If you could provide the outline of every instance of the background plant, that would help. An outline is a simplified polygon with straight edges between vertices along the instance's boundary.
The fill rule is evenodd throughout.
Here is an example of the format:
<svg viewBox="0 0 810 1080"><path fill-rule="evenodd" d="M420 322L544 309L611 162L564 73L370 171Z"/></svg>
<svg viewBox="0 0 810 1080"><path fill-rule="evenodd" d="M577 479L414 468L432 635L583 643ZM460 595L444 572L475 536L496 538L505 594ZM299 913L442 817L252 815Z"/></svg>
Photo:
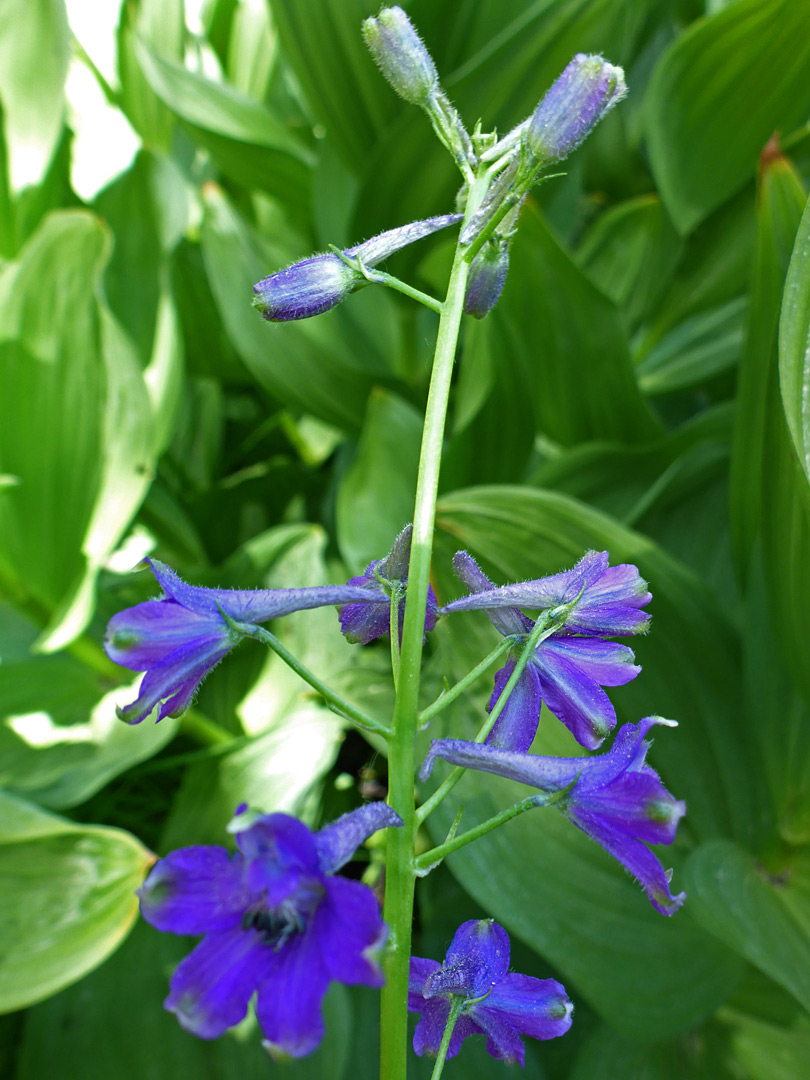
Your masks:
<svg viewBox="0 0 810 1080"><path fill-rule="evenodd" d="M0 522L2 763L2 1054L12 1077L192 1071L214 1076L265 1074L268 1065L250 1032L205 1047L184 1036L158 1007L172 955L147 957L173 945L139 929L114 953L136 914L132 894L151 850L216 840L239 800L302 813L314 824L360 802L360 791L385 783L385 763L279 666L248 644L227 660L183 720L133 732L115 722L114 709L134 696L98 646L112 612L154 594L151 582L124 575L148 549L203 585L340 582L383 553L408 517L435 316L372 288L316 321L274 331L247 308L252 283L278 265L448 208L457 181L422 117L382 86L356 29L376 5L360 2L212 3L193 24L175 3L126 4L116 33L117 64L93 54L110 107L132 124L137 157L99 191L79 168L82 144L103 130L63 106L87 80L78 7L7 0L0 18L0 83L7 151L0 188L0 380ZM535 1076L801 1076L810 1043L808 909L807 418L802 414L808 317L806 184L810 175L807 2L744 0L719 4L561 0L529 5L432 3L407 3L461 112L507 128L530 110L575 51L600 51L626 68L632 96L525 207L502 300L487 320L465 326L443 475L435 562L441 600L457 594L445 568L462 545L499 581L533 577L572 563L587 546L637 564L652 586L655 632L636 647L644 677L613 694L621 722L656 710L681 722L654 764L689 807L672 860L690 901L675 920L661 921L603 853L564 825L523 817L455 856L423 885L415 953L440 958L460 919L490 912L512 933L515 969L558 975L578 1004L576 1028L526 1066ZM387 694L386 651L344 647L329 611L290 617L278 630L301 657L319 656L344 694L362 706ZM375 1000L353 990L331 996L330 1043L289 1075L375 1074L365 1017ZM435 670L465 672L494 641L483 614L437 630ZM449 249L440 240L390 261L428 290L443 277ZM470 775L466 807L480 818L507 805L512 795ZM472 734L490 687L457 703L446 727ZM571 750L558 725L542 724L535 748L547 754ZM491 1068L466 1045L468 1076Z"/></svg>

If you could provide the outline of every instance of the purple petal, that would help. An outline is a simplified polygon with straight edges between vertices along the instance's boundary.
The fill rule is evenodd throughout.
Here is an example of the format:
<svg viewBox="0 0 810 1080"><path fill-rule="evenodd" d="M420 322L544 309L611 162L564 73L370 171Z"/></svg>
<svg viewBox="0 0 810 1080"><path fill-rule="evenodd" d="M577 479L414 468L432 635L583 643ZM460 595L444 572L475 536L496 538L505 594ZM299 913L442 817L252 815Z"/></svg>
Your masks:
<svg viewBox="0 0 810 1080"><path fill-rule="evenodd" d="M581 745L589 749L598 749L616 723L615 711L607 695L582 667L570 661L565 653L547 647L549 639L535 650L529 662L538 674L541 695L548 708L571 732Z"/></svg>
<svg viewBox="0 0 810 1080"><path fill-rule="evenodd" d="M250 896L244 885L244 864L241 855L230 856L225 848L214 846L194 846L175 851L158 861L137 893L143 917L159 930L191 935L226 930L239 925Z"/></svg>
<svg viewBox="0 0 810 1080"><path fill-rule="evenodd" d="M531 747L539 723L542 701L539 676L531 664L527 664L520 676L492 730L485 741L489 745L525 752ZM507 682L515 667L515 659L510 659L504 668L496 674L494 690L488 706L490 713L500 697Z"/></svg>
<svg viewBox="0 0 810 1080"><path fill-rule="evenodd" d="M685 803L674 799L651 768L647 767L641 770L628 771L606 786L591 788L587 781L578 789L570 808L572 820L581 815L597 816L606 828L626 833L648 843L670 844L674 839L678 823L685 813Z"/></svg>
<svg viewBox="0 0 810 1080"><path fill-rule="evenodd" d="M386 597L383 602L365 603L353 603L341 605L339 612L339 618L341 631L350 643L365 645L389 633L390 625L390 602Z"/></svg>
<svg viewBox="0 0 810 1080"><path fill-rule="evenodd" d="M640 770L645 767L644 763L650 744L645 739L650 729L657 724L672 727L677 726L676 722L653 716L642 719L638 724L624 724L619 730L608 753L587 759L587 767L583 772L582 786L587 789L604 788L626 772Z"/></svg>
<svg viewBox="0 0 810 1080"><path fill-rule="evenodd" d="M246 861L246 879L251 893L264 896L267 907L274 908L305 890L319 892L323 876L319 867L315 839L309 828L296 818L279 813L259 817L246 829L237 833L236 842Z"/></svg>
<svg viewBox="0 0 810 1080"><path fill-rule="evenodd" d="M593 637L570 637L566 635L555 635L543 641L539 647L545 655L551 654L564 658L584 672L595 682L602 686L617 686L624 685L636 677L641 670L640 666L634 664L634 655L632 649L622 644Z"/></svg>
<svg viewBox="0 0 810 1080"><path fill-rule="evenodd" d="M493 1010L484 1010L474 1006L471 1010L471 1016L478 1027L487 1037L486 1048L489 1055L508 1064L516 1064L523 1068L525 1061L525 1049L519 1033L509 1019Z"/></svg>
<svg viewBox="0 0 810 1080"><path fill-rule="evenodd" d="M463 215L459 214L448 214L420 220L388 230L360 244L345 250L346 255L359 255L366 265L374 266L402 248L460 221Z"/></svg>
<svg viewBox="0 0 810 1080"><path fill-rule="evenodd" d="M334 873L350 860L358 847L374 833L384 828L402 826L402 821L398 814L383 801L368 803L345 814L319 831L315 836L319 865L322 872L326 874Z"/></svg>
<svg viewBox="0 0 810 1080"><path fill-rule="evenodd" d="M484 1001L472 1008L471 1013L475 1019L485 1030L489 1031L485 1018L486 1014L496 1014L508 1020L518 1033L543 1040L561 1036L571 1027L573 1007L563 986L552 979L541 980L530 976L510 972L502 978Z"/></svg>
<svg viewBox="0 0 810 1080"><path fill-rule="evenodd" d="M269 1049L295 1057L305 1056L315 1049L323 1037L324 1027L321 1011L322 1001L329 984L329 975L318 935L312 933L310 928L305 933L294 935L277 951L266 950L268 956L262 978L259 984L256 1012Z"/></svg>
<svg viewBox="0 0 810 1080"><path fill-rule="evenodd" d="M326 895L317 908L308 932L317 937L327 973L331 978L347 984L361 984L378 987L383 985L384 980L375 953L381 949L386 937L386 927L382 921L379 904L375 895L369 887L359 882L340 877L330 877L325 882Z"/></svg>
<svg viewBox="0 0 810 1080"><path fill-rule="evenodd" d="M425 958L411 957L409 969L408 1010L421 1012L425 1008L427 1001L423 993L425 983L428 977L442 968L437 961Z"/></svg>
<svg viewBox="0 0 810 1080"><path fill-rule="evenodd" d="M449 947L443 967L428 978L425 985L424 996L429 998L443 994L452 994L469 998L478 998L488 993L509 968L510 945L508 935L493 919L467 921L458 928Z"/></svg>
<svg viewBox="0 0 810 1080"><path fill-rule="evenodd" d="M176 710L177 706L188 703L202 680L231 649L232 643L218 634L207 638L198 638L179 647L166 658L162 664L147 671L140 685L137 699L129 705L118 710L119 717L129 723L138 723L147 717L159 702L166 702L158 716L158 720ZM168 705L168 699L174 699L174 704Z"/></svg>
<svg viewBox="0 0 810 1080"><path fill-rule="evenodd" d="M199 615L172 601L161 600L145 602L120 612L113 617L108 624L105 645L106 654L116 663L135 671L142 671L166 663L168 657L181 646L191 645L198 640L207 642L217 636L229 641L230 635L220 616Z"/></svg>
<svg viewBox="0 0 810 1080"><path fill-rule="evenodd" d="M420 771L420 778L424 781L429 777L436 757L440 757L452 764L500 775L524 784L552 792L568 787L584 769L591 758L556 758L533 755L462 740L443 739L433 741Z"/></svg>
<svg viewBox="0 0 810 1080"><path fill-rule="evenodd" d="M221 611L235 621L259 623L301 610L337 605L354 601L387 600L383 591L378 588L375 595L370 595L369 589L350 586L326 586L271 590L243 590L213 589L185 584L169 567L155 560L147 560L166 595L191 611L212 616L219 616Z"/></svg>
<svg viewBox="0 0 810 1080"><path fill-rule="evenodd" d="M589 552L570 570L539 579L504 586L496 587L480 572L471 557L465 553L459 553L454 559L454 569L468 587L473 590L472 580L476 580L475 595L459 599L445 606L446 611L468 610L510 607L537 609L545 609L572 602L583 589L587 590L608 567L608 552ZM470 564L477 570L477 576L472 572ZM458 559L461 554L467 557L464 561Z"/></svg>
<svg viewBox="0 0 810 1080"><path fill-rule="evenodd" d="M419 1056L427 1055L435 1057L439 1050L449 1014L450 1004L447 998L438 997L426 1002L414 1034L413 1045L415 1053ZM470 1035L482 1032L468 1016L460 1015L456 1022L446 1057L450 1059L457 1054L465 1038Z"/></svg>
<svg viewBox="0 0 810 1080"><path fill-rule="evenodd" d="M175 1012L181 1025L187 1030L201 1038L214 1039L244 1019L249 1001L257 986L272 952L262 942L261 936L254 931L235 928L226 931L209 933L179 965L170 980L170 992L164 1004L169 1011Z"/></svg>
<svg viewBox="0 0 810 1080"><path fill-rule="evenodd" d="M502 635L522 634L531 630L532 623L516 609L510 610L507 606L503 611L496 607L490 610L487 604L469 603L475 599L475 594L490 596L497 591L490 580L481 571L473 557L464 551L459 551L453 558L454 571L473 595L454 601L444 607L441 611L448 613L459 610L469 610L473 608L487 608L487 614L491 622Z"/></svg>
<svg viewBox="0 0 810 1080"><path fill-rule="evenodd" d="M578 807L567 814L573 822L619 861L641 885L655 909L665 916L673 915L686 899L685 891L673 896L669 888L669 879L658 859L643 842L608 824L597 814L582 811Z"/></svg>
<svg viewBox="0 0 810 1080"><path fill-rule="evenodd" d="M285 322L314 316L326 312L338 304L363 281L362 276L342 262L338 255L330 252L316 255L269 275L253 286L254 303L264 318L270 321Z"/></svg>

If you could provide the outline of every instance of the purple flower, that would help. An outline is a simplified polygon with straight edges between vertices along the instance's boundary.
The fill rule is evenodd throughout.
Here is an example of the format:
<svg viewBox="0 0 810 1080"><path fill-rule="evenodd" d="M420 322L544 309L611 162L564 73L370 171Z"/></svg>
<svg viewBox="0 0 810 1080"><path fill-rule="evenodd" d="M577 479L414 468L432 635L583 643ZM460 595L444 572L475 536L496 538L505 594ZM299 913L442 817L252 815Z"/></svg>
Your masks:
<svg viewBox="0 0 810 1080"><path fill-rule="evenodd" d="M353 292L369 283L360 269L348 265L334 252L318 254L264 278L254 286L253 304L266 320L283 322L306 318L325 313ZM382 233L360 244L344 250L342 254L350 258L359 258L366 267L373 267L403 247L458 222L463 215L450 214L417 221Z"/></svg>
<svg viewBox="0 0 810 1080"><path fill-rule="evenodd" d="M526 145L534 156L544 162L559 161L576 149L611 108L627 94L623 69L606 62L601 56L578 54L568 65L543 98L530 120L526 135Z"/></svg>
<svg viewBox="0 0 810 1080"><path fill-rule="evenodd" d="M474 1034L486 1035L488 1054L509 1063L524 1065L525 1051L521 1036L526 1035L538 1039L549 1039L565 1034L571 1026L573 1006L563 986L552 979L541 980L530 976L508 972L510 952L509 938L503 928L490 919L466 921L457 929L442 966L434 960L413 957L410 962L408 1009L422 1013L414 1035L414 1050L419 1055L438 1053L453 999L464 999L450 1040L447 1057L454 1057L466 1036Z"/></svg>
<svg viewBox="0 0 810 1080"><path fill-rule="evenodd" d="M398 622L401 637L403 623L412 531L412 525L408 525L396 538L388 555L382 559L370 562L362 575L350 579L347 585L369 590L371 602L350 602L342 605L339 611L341 630L350 642L366 644L388 633L390 629L390 599L395 591L400 595ZM438 604L433 589L429 585L425 617L425 632L431 631L435 626L438 610ZM382 600L378 598L383 589Z"/></svg>
<svg viewBox="0 0 810 1080"><path fill-rule="evenodd" d="M640 609L652 599L635 565L608 566L608 552L588 552L573 569L540 579L495 588L466 551L454 556L454 570L472 593L441 608L444 614L482 608L502 635L515 637L516 644L504 668L497 673L489 710L493 708L513 671L523 643L534 625L518 608L546 610L572 604L563 624L536 646L487 740L488 744L514 750L528 751L536 734L542 701L567 727L581 745L596 750L616 724L615 710L602 687L624 685L640 673L631 648L605 639L615 635L638 634L647 630L650 617Z"/></svg>
<svg viewBox="0 0 810 1080"><path fill-rule="evenodd" d="M269 1050L297 1057L312 1052L323 1037L321 1002L331 980L380 987L384 979L373 955L384 943L385 929L374 892L359 882L332 876L352 855L358 844L379 829L403 824L397 814L383 803L371 803L347 814L314 835L305 824L286 814L261 815L236 835L238 850L234 855L219 846L196 846L177 850L157 862L139 892L142 916L161 931L206 935L173 974L165 1007L176 1014L183 1028L202 1038L213 1039L244 1019L251 996L257 992L256 1012Z"/></svg>
<svg viewBox="0 0 810 1080"><path fill-rule="evenodd" d="M662 784L657 774L644 760L650 744L644 739L652 725L676 726L675 722L649 716L636 725L627 723L621 727L609 752L591 758L557 758L532 755L459 740L434 740L420 773L423 780L429 776L436 758L440 757L455 765L497 774L540 789L545 795L556 796L555 804L571 822L599 843L639 881L656 910L665 915L672 915L685 900L685 893L672 896L669 887L671 872L666 872L646 844L672 844L678 823L686 809L684 802L676 800Z"/></svg>
<svg viewBox="0 0 810 1080"><path fill-rule="evenodd" d="M503 288L509 265L509 239L488 241L474 258L471 265L465 296L464 309L466 313L478 319L484 318L496 304Z"/></svg>
<svg viewBox="0 0 810 1080"><path fill-rule="evenodd" d="M186 584L170 569L156 560L147 560L165 595L160 599L139 604L115 615L108 624L105 646L108 656L117 663L132 670L145 672L136 701L119 711L119 716L130 723L139 723L161 702L158 721L169 715L179 715L187 708L202 679L241 639L242 635L225 621L223 614L234 621L255 624L300 610L355 601L359 605L389 602L381 587L358 588L354 585L243 591L197 587Z"/></svg>

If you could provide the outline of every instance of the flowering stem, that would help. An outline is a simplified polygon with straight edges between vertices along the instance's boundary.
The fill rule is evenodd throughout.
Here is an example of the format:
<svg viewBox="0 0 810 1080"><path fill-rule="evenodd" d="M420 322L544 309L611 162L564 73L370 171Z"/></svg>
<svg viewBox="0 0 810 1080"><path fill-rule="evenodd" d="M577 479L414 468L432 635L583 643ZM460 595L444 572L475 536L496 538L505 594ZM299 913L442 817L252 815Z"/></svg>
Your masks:
<svg viewBox="0 0 810 1080"><path fill-rule="evenodd" d="M458 682L442 694L430 705L425 708L419 715L420 728L426 727L430 720L442 711L458 697L482 675L486 672L499 657L514 645L514 639L506 637L501 639L496 647L474 668Z"/></svg>
<svg viewBox="0 0 810 1080"><path fill-rule="evenodd" d="M373 718L368 716L344 699L329 687L290 653L277 637L263 627L234 621L233 625L243 634L257 639L274 651L285 663L316 690L337 713L350 720L361 729L390 737L390 728Z"/></svg>
<svg viewBox="0 0 810 1080"><path fill-rule="evenodd" d="M536 646L558 628L557 620L552 621L555 612L546 611L541 614L529 636L510 676L502 692L484 724L476 736L474 742L483 743L496 723ZM465 772L464 767L456 767L439 787L419 808L416 813L417 824L421 824L453 789Z"/></svg>
<svg viewBox="0 0 810 1080"><path fill-rule="evenodd" d="M415 878L413 855L417 824L415 812L414 783L415 759L414 742L417 729L421 660L440 464L449 393L469 269L466 253L459 244L456 251L440 319L425 418L418 471L411 550L393 729L389 743L389 802L402 818L403 827L388 832L384 918L391 931L384 965L386 980L381 999L381 1041L380 1080L405 1080L407 1067L407 993ZM477 205L483 193L475 183L469 193L466 218Z"/></svg>
<svg viewBox="0 0 810 1080"><path fill-rule="evenodd" d="M449 854L484 835L502 824L527 811L545 803L543 796L530 796L460 835L452 838L416 858L414 864L418 872L424 873L434 868Z"/></svg>
<svg viewBox="0 0 810 1080"><path fill-rule="evenodd" d="M389 631L393 678L395 691L399 681L400 657L399 624L400 603L402 595L400 589L394 589L390 599L389 622Z"/></svg>
<svg viewBox="0 0 810 1080"><path fill-rule="evenodd" d="M417 301L437 313L442 313L442 303L428 294L385 272L376 270L364 270L364 274L370 282L389 287Z"/></svg>
<svg viewBox="0 0 810 1080"><path fill-rule="evenodd" d="M451 1006L437 1057L431 1077L431 1080L437 1080L441 1077L449 1046L453 1031L464 1000L461 996L453 996Z"/></svg>

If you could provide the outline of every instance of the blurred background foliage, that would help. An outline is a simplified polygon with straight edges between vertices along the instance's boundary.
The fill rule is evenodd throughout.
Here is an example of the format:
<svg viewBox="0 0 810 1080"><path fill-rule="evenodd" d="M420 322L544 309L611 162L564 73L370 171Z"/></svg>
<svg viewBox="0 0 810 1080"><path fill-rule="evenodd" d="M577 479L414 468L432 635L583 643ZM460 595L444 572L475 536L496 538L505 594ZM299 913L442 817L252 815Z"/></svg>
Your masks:
<svg viewBox="0 0 810 1080"><path fill-rule="evenodd" d="M314 825L385 791L385 759L252 641L224 662L185 717L128 729L115 719L115 705L132 699L132 676L109 663L100 646L109 616L155 593L149 575L130 573L152 551L195 583L268 587L341 581L384 552L411 512L418 444L436 317L398 296L370 289L314 321L271 327L250 308L250 285L280 265L452 207L457 177L421 113L400 102L376 73L358 32L372 0L3 0L0 20L0 952L0 1073L14 1080L121 1078L375 1077L375 994L340 988L328 998L329 1037L315 1057L286 1067L270 1065L250 1020L212 1045L188 1037L160 1007L168 973L186 945L137 925L134 892L153 856L179 844L216 842L238 801L299 813ZM643 676L613 694L621 722L657 711L680 722L658 738L651 760L689 810L670 860L690 899L672 920L662 920L604 852L556 815L526 815L457 854L419 886L415 953L440 957L460 919L491 913L513 934L515 969L562 978L577 1004L576 1024L564 1041L530 1048L525 1075L536 1080L800 1080L810 1060L810 352L810 128L810 0L402 0L435 57L446 88L469 123L506 130L526 115L576 51L598 51L626 67L631 96L525 208L502 301L486 321L465 325L445 454L434 584L443 600L459 593L447 567L458 546L471 550L498 582L552 573L594 546L638 564L653 589L654 632L637 645ZM392 704L386 647L348 647L331 610L293 615L276 628L288 647L365 708L385 717ZM430 644L426 693L474 664L493 640L484 616L468 615L440 625ZM399 254L389 267L424 288L440 291L451 243L440 237ZM515 799L513 785L471 773L461 789L470 823ZM473 732L488 694L484 679L431 734ZM450 1068L474 1080L498 1069L471 1043ZM560 724L541 725L536 750L576 753Z"/></svg>

